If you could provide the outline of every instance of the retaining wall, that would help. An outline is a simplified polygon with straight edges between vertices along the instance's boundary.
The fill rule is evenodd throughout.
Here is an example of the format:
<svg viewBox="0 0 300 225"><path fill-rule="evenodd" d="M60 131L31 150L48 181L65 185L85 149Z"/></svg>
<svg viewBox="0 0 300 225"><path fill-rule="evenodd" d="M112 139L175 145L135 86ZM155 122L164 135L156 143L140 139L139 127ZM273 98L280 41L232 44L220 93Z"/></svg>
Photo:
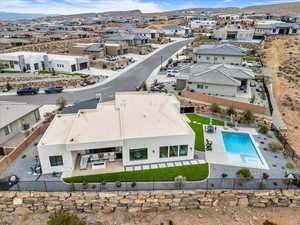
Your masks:
<svg viewBox="0 0 300 225"><path fill-rule="evenodd" d="M104 192L100 193L90 192L28 192L0 192L0 211L13 212L18 208L26 208L35 212L49 212L61 209L74 212L88 212L86 213L98 212L111 213L118 210L127 211L130 213L151 212L169 210L202 209L200 208L216 207L219 205L224 205L232 207L258 207L262 208L267 207L300 207L300 190L266 191L253 191L223 190L207 191L209 190L194 190L192 191L165 191L143 192Z"/></svg>

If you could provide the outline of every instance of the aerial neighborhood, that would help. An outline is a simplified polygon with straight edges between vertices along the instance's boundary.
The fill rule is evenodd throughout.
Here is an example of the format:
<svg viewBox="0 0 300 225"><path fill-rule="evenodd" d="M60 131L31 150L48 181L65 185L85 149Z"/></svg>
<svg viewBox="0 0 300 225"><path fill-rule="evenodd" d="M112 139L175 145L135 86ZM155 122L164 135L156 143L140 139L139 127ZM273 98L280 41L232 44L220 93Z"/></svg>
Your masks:
<svg viewBox="0 0 300 225"><path fill-rule="evenodd" d="M143 13L137 11L48 16L21 20L0 20L0 189L7 191L41 191L48 192L77 191L125 191L195 189L245 189L249 190L270 189L296 189L300 187L300 175L298 164L300 159L299 130L300 97L299 93L300 17L293 14L250 11L246 7L243 11L188 9L162 13ZM265 207L270 203L260 203Z"/></svg>

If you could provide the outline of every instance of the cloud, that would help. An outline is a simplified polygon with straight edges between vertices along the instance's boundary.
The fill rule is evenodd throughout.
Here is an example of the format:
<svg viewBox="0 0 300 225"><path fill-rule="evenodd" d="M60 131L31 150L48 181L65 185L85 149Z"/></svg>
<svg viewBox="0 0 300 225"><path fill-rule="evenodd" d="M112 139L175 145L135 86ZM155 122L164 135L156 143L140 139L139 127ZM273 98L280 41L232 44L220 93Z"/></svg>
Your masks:
<svg viewBox="0 0 300 225"><path fill-rule="evenodd" d="M6 11L20 13L40 13L63 14L68 14L83 13L94 12L117 11L124 11L128 10L139 9L143 12L157 12L161 10L159 4L149 1L146 2L141 0L0 0L0 11Z"/></svg>

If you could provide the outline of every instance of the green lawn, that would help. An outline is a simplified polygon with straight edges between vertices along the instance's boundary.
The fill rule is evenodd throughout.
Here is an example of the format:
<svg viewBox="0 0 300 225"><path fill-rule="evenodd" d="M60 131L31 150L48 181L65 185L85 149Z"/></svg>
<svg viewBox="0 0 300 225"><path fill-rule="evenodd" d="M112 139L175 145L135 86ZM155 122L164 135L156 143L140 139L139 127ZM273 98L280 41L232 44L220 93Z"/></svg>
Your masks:
<svg viewBox="0 0 300 225"><path fill-rule="evenodd" d="M210 118L201 116L193 113L194 114L186 114L186 115L189 119L191 121L189 124L190 126L194 131L196 135L195 146L195 150L202 151L206 150L205 149L204 137L203 130L203 125L201 124L209 124L210 122ZM212 124L215 125L220 126L224 126L224 121L223 121L212 119ZM200 124L202 125L193 123L193 121L196 121L202 123ZM230 127L230 124L229 125Z"/></svg>
<svg viewBox="0 0 300 225"><path fill-rule="evenodd" d="M246 56L243 58L247 61L254 61L258 62L259 60L259 58L257 57L250 56Z"/></svg>
<svg viewBox="0 0 300 225"><path fill-rule="evenodd" d="M79 73L69 73L59 72L55 72L55 74L60 74L74 76L82 76L87 74ZM53 74L53 72L43 71L39 71L39 74Z"/></svg>
<svg viewBox="0 0 300 225"><path fill-rule="evenodd" d="M205 179L208 177L208 164L197 164L199 165L180 166L176 167L153 169L137 171L133 171L113 173L100 174L94 175L82 176L67 178L64 179L65 182L72 183L70 182L76 183L80 183L84 182L93 183L104 181L109 182L121 181L122 182L129 181L133 182L133 181L137 182L166 181L174 181L174 178L180 175L186 177L187 181L197 181Z"/></svg>

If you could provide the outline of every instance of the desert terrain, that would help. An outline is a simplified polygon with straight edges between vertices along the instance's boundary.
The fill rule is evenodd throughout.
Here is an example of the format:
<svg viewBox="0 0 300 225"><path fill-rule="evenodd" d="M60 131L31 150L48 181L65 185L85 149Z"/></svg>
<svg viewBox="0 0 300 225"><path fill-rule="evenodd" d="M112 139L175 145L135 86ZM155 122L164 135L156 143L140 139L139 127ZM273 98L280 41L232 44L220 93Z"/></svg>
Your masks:
<svg viewBox="0 0 300 225"><path fill-rule="evenodd" d="M87 213L78 215L89 225L262 225L267 219L278 225L300 225L300 218L299 209L295 208L264 208L262 209L254 208L216 207L218 208L209 208L198 210L176 211L172 212L150 213L144 213L140 215L133 216L126 212L116 212L112 214L103 214L99 213L87 214ZM32 214L24 210L22 210L17 212L8 214L0 214L0 225L47 225L49 214L46 213L42 214Z"/></svg>
<svg viewBox="0 0 300 225"><path fill-rule="evenodd" d="M288 141L297 152L300 153L300 114L300 44L300 36L290 36L283 39L277 38L270 41L266 41L265 46L265 53L263 58L263 62L266 67L270 68L272 72L272 76L271 80L273 88L274 95L280 110L282 118L284 121L288 129Z"/></svg>

